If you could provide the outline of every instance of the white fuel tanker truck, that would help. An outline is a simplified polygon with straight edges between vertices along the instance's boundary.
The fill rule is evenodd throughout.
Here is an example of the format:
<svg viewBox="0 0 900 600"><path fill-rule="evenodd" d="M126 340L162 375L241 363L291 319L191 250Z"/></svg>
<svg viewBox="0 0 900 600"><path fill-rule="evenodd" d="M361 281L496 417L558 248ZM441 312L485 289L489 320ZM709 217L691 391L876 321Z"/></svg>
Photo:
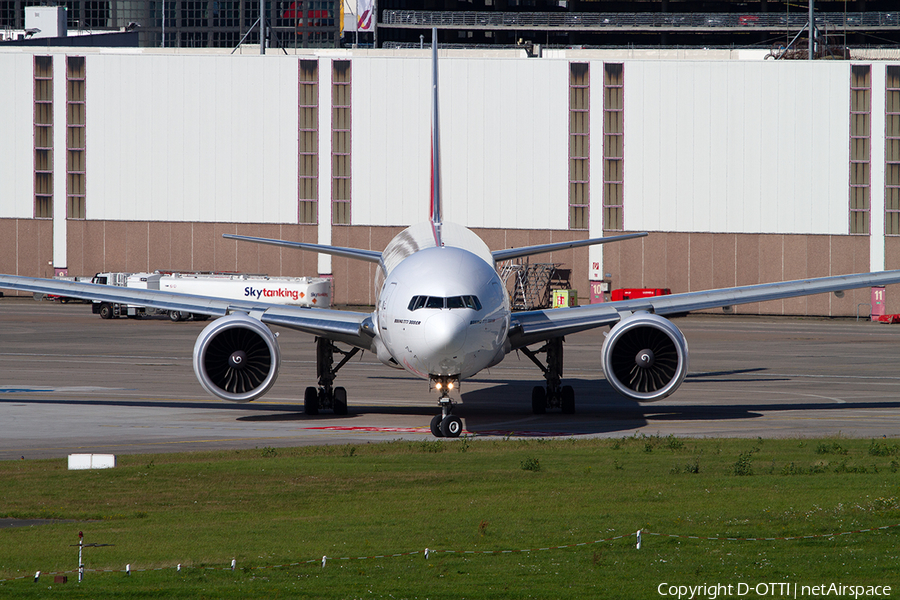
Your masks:
<svg viewBox="0 0 900 600"><path fill-rule="evenodd" d="M331 291L331 281L325 278L295 277L272 277L268 276L226 273L157 272L151 273L126 273L118 272L96 273L91 283L121 286L131 288L170 291L179 293L238 300L247 299L258 299L269 303L326 308L330 307ZM105 319L123 316L134 318L155 314L166 314L174 321L189 320L207 320L207 316L174 311L158 311L135 305L129 305L98 301L93 303L92 311Z"/></svg>

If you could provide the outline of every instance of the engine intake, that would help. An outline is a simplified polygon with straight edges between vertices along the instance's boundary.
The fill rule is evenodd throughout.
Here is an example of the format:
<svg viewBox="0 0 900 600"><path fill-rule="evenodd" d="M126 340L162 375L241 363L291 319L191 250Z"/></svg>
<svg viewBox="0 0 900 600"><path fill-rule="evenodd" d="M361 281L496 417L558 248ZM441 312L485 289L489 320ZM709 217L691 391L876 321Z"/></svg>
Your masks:
<svg viewBox="0 0 900 600"><path fill-rule="evenodd" d="M648 313L639 312L621 321L613 327L604 342L601 352L602 367L607 380L616 391L627 397L643 402L659 400L673 393L682 384L688 369L688 349L686 340L680 330L665 318Z"/></svg>
<svg viewBox="0 0 900 600"><path fill-rule="evenodd" d="M280 349L272 331L258 320L242 313L236 313L215 320L203 329L196 342L193 353L193 367L198 380L205 390L216 397L233 402L248 402L263 396L275 382L280 365Z"/></svg>

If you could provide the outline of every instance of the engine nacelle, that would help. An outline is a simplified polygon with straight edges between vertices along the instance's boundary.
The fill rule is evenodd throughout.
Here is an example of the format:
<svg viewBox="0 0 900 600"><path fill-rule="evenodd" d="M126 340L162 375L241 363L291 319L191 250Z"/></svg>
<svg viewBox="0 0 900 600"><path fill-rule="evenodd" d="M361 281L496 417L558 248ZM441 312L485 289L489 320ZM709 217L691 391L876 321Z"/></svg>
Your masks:
<svg viewBox="0 0 900 600"><path fill-rule="evenodd" d="M274 334L262 322L243 313L235 313L217 319L204 328L196 341L193 353L193 367L198 380L205 390L216 397L233 402L249 402L265 394L275 382L280 365L280 350Z"/></svg>
<svg viewBox="0 0 900 600"><path fill-rule="evenodd" d="M667 319L650 313L639 312L617 323L608 334L601 351L602 366L606 379L615 390L626 397L643 402L659 400L673 393L682 384L688 369L688 349L686 340L680 330Z"/></svg>

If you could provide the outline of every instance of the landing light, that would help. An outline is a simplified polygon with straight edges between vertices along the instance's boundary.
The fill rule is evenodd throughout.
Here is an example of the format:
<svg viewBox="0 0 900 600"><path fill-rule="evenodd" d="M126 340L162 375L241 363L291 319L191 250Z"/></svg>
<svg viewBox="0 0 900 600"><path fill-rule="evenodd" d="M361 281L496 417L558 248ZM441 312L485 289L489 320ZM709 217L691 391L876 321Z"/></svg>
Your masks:
<svg viewBox="0 0 900 600"><path fill-rule="evenodd" d="M442 388L442 384L440 382L436 382L435 384L435 388L436 390L440 390Z"/></svg>
<svg viewBox="0 0 900 600"><path fill-rule="evenodd" d="M451 382L449 383L448 384L448 389L451 390L452 390L454 386L452 382Z"/></svg>

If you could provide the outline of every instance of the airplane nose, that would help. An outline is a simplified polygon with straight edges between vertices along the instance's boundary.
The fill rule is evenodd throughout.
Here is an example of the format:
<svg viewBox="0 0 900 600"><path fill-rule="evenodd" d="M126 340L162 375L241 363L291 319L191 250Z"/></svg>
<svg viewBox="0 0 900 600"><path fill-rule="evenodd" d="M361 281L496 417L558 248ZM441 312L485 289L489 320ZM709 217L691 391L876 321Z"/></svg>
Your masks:
<svg viewBox="0 0 900 600"><path fill-rule="evenodd" d="M425 339L432 351L443 354L459 352L463 347L466 339L466 323L457 315L445 310L431 316L425 321Z"/></svg>

